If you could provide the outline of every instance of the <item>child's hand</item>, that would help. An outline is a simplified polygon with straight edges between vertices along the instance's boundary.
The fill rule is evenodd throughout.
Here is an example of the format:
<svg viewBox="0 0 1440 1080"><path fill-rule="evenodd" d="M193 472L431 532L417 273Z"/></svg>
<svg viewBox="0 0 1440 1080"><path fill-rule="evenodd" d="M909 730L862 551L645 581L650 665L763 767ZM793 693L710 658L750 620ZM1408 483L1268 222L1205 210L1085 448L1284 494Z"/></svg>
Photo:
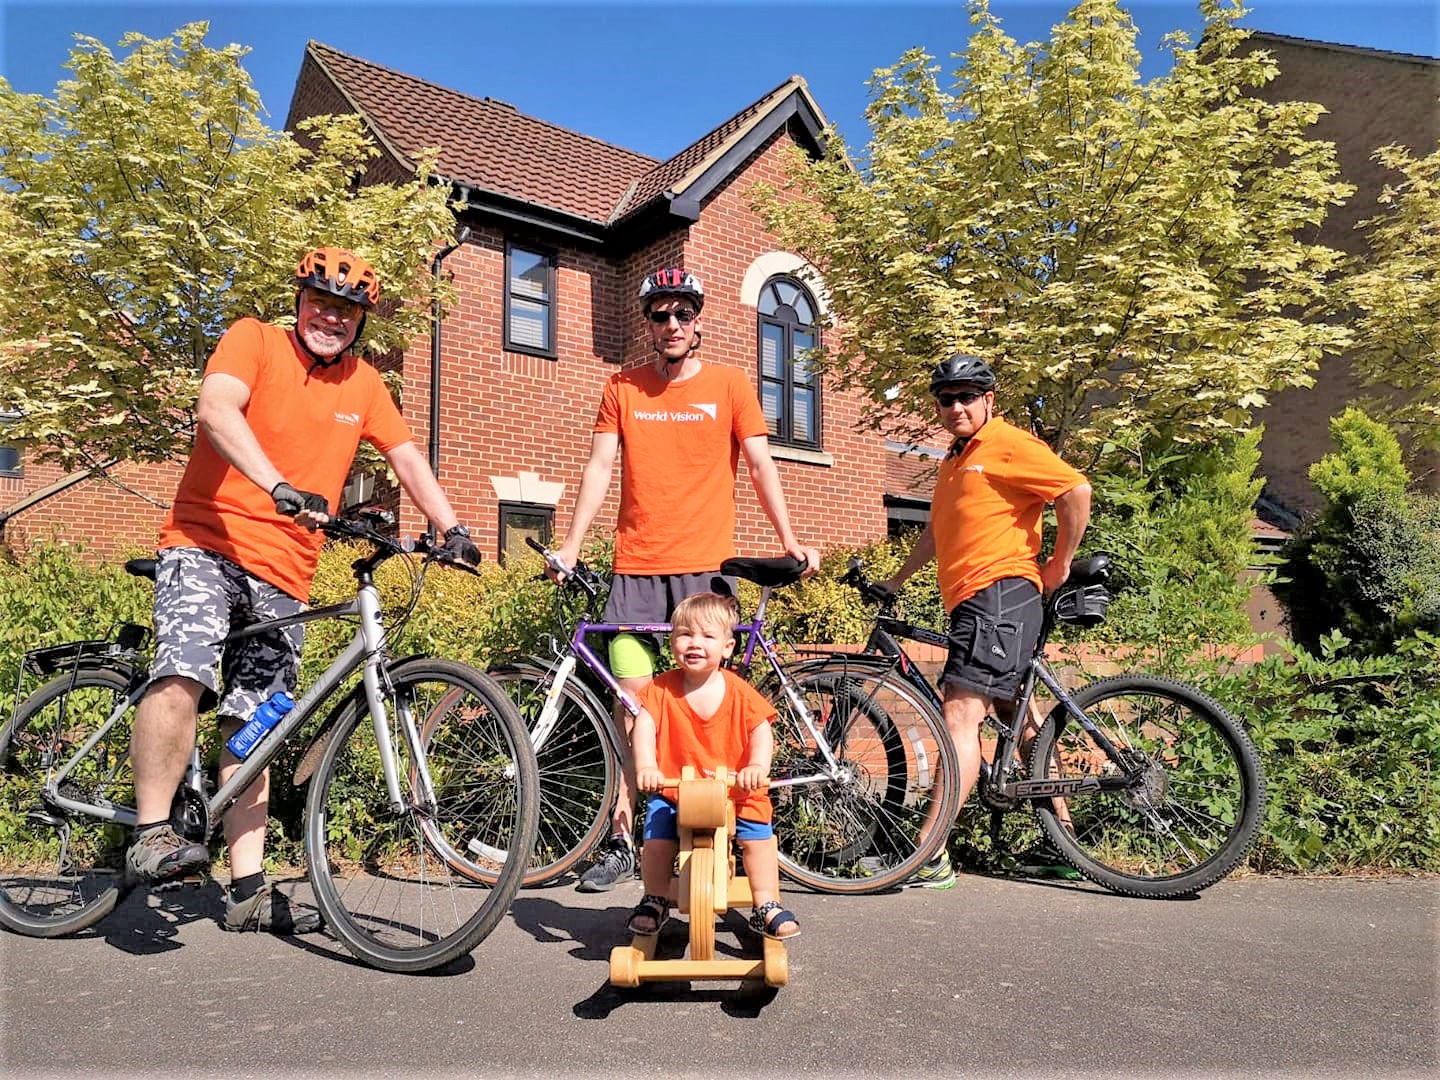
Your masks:
<svg viewBox="0 0 1440 1080"><path fill-rule="evenodd" d="M743 790L752 790L765 787L768 782L768 770L762 766L754 765L747 765L738 772L735 779L735 784Z"/></svg>
<svg viewBox="0 0 1440 1080"><path fill-rule="evenodd" d="M650 792L660 791L663 787L664 773L656 767L636 767L636 780L637 786L641 791Z"/></svg>

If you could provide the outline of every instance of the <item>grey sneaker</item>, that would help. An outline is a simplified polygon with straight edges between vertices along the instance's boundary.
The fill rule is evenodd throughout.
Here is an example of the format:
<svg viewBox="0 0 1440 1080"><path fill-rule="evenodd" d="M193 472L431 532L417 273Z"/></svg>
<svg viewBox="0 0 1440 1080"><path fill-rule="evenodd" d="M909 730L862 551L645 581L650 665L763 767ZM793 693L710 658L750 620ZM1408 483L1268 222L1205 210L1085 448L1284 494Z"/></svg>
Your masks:
<svg viewBox="0 0 1440 1080"><path fill-rule="evenodd" d="M127 850L125 860L126 876L131 883L150 884L166 881L205 868L209 863L208 848L204 844L185 840L169 824L149 830L135 839Z"/></svg>
<svg viewBox="0 0 1440 1080"><path fill-rule="evenodd" d="M274 888L273 883L267 882L250 898L237 902L227 896L225 917L221 924L223 930L235 932L266 932L285 936L314 933L321 929L323 922L318 912L309 908L292 908L289 898Z"/></svg>
<svg viewBox="0 0 1440 1080"><path fill-rule="evenodd" d="M633 874L636 867L634 851L628 842L619 838L613 838L601 858L582 875L577 886L577 892L608 892L622 878Z"/></svg>
<svg viewBox="0 0 1440 1080"><path fill-rule="evenodd" d="M940 854L925 864L906 881L904 887L909 888L950 889L956 884L957 878L947 851L942 851Z"/></svg>

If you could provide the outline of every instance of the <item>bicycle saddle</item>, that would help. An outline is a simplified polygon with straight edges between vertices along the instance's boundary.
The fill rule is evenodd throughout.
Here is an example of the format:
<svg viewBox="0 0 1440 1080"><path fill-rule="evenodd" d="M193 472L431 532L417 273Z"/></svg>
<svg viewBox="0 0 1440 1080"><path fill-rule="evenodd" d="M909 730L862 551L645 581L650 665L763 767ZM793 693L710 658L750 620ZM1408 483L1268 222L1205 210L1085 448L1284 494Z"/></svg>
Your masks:
<svg viewBox="0 0 1440 1080"><path fill-rule="evenodd" d="M153 581L156 576L157 560L153 558L137 558L129 560L124 564L127 572L132 575L147 578Z"/></svg>
<svg viewBox="0 0 1440 1080"><path fill-rule="evenodd" d="M722 574L743 578L763 587L787 585L799 580L806 567L802 561L787 555L769 558L734 558L726 560L718 570Z"/></svg>
<svg viewBox="0 0 1440 1080"><path fill-rule="evenodd" d="M1101 553L1090 557L1073 561L1069 577L1066 584L1080 586L1107 581L1110 575L1111 559L1109 553Z"/></svg>

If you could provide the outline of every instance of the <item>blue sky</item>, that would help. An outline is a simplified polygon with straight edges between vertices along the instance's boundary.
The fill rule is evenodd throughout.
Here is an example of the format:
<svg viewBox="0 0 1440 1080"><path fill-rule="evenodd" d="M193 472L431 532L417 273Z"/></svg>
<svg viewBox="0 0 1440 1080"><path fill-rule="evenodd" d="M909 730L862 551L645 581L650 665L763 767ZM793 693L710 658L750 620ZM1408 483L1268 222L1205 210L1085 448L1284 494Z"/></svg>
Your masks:
<svg viewBox="0 0 1440 1080"><path fill-rule="evenodd" d="M67 74L62 68L77 32L96 37L113 49L126 30L162 37L188 21L210 21L209 45L238 42L252 48L245 62L276 127L283 123L307 39L315 38L343 51L466 93L506 100L528 115L660 158L670 156L792 74L803 74L822 109L852 147L862 146L868 134L863 118L869 76L916 44L941 57L962 49L969 30L964 2L773 0L764 3L554 2L382 3L365 0L331 3L301 0L86 3L0 1L0 70L18 91L49 94ZM1440 56L1440 17L1435 0L1254 0L1243 24L1258 30L1401 52ZM1201 23L1194 0L1132 0L1147 76L1161 74L1166 62L1156 46L1165 32L1182 27L1196 34ZM1008 33L1021 41L1042 40L1070 6L1062 0L991 0Z"/></svg>

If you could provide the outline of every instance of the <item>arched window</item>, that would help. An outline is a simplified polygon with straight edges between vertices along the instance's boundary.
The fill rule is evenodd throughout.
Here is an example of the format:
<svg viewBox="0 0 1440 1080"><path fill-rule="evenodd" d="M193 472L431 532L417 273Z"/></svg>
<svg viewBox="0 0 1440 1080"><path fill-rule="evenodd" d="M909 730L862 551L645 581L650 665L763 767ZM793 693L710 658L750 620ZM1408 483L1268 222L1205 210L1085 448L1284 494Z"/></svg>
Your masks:
<svg viewBox="0 0 1440 1080"><path fill-rule="evenodd" d="M781 443L816 448L821 447L821 411L819 374L807 356L819 346L817 308L812 296L803 284L789 276L775 276L765 283L758 298L760 398L772 438Z"/></svg>

